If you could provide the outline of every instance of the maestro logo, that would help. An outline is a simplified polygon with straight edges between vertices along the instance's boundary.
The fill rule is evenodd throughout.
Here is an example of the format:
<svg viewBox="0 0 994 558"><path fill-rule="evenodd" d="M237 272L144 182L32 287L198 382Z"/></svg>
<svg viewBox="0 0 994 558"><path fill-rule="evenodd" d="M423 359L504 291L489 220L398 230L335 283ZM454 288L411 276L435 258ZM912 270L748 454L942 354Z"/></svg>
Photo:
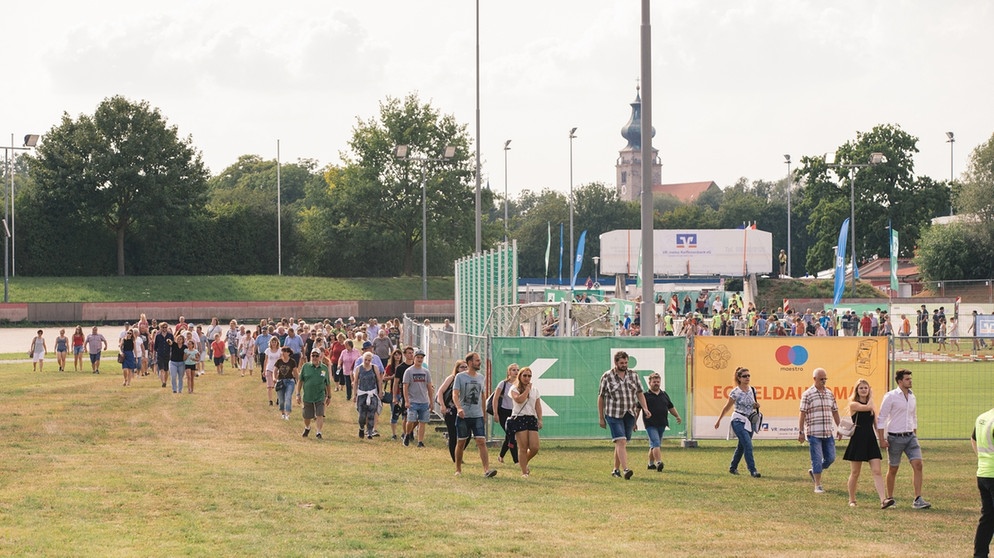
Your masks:
<svg viewBox="0 0 994 558"><path fill-rule="evenodd" d="M808 359L808 353L805 347L796 345L794 346L781 346L776 350L775 355L777 362L783 366L802 366Z"/></svg>

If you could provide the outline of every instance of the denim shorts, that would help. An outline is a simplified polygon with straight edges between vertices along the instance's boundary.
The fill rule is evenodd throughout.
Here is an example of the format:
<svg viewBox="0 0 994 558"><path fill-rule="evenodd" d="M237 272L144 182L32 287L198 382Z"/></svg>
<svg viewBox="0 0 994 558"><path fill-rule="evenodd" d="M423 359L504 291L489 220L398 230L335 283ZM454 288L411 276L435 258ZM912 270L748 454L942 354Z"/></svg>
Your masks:
<svg viewBox="0 0 994 558"><path fill-rule="evenodd" d="M467 417L463 418L457 417L456 421L457 439L463 440L471 437L478 438L486 438L484 417Z"/></svg>
<svg viewBox="0 0 994 558"><path fill-rule="evenodd" d="M407 418L408 422L415 422L428 423L430 419L430 409L428 403L411 403L408 409Z"/></svg>
<svg viewBox="0 0 994 558"><path fill-rule="evenodd" d="M661 447L661 441L662 441L665 428L657 426L644 426L649 439L651 449Z"/></svg>
<svg viewBox="0 0 994 558"><path fill-rule="evenodd" d="M622 439L630 441L634 427L635 419L633 415L627 413L621 418L605 416L606 422L611 434L611 440L616 441Z"/></svg>

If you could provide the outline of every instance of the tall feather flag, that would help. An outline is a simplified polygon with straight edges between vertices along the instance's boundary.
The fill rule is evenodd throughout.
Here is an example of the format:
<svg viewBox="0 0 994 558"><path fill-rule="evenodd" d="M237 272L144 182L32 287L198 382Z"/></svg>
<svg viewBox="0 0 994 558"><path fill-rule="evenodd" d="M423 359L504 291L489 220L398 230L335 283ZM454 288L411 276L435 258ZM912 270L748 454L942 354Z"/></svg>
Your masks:
<svg viewBox="0 0 994 558"><path fill-rule="evenodd" d="M849 220L847 217L843 222L841 227L837 245L833 303L833 307L841 300L845 285L845 262L846 246L848 234ZM855 272L855 262L853 262L853 267Z"/></svg>
<svg viewBox="0 0 994 558"><path fill-rule="evenodd" d="M583 230L579 238L575 259L573 277L572 275L570 286L571 290L574 288L577 276L582 266L585 243L585 241L587 230Z"/></svg>
<svg viewBox="0 0 994 558"><path fill-rule="evenodd" d="M548 227L547 246L545 253L545 273L544 277L548 278L549 265L551 248L551 222L546 223Z"/></svg>
<svg viewBox="0 0 994 558"><path fill-rule="evenodd" d="M636 272L636 289L641 290L642 286L642 246L640 241Z"/></svg>
<svg viewBox="0 0 994 558"><path fill-rule="evenodd" d="M890 230L891 235L890 242L890 283L891 289L895 294L899 290L897 273L898 269L899 236L897 231L892 228Z"/></svg>
<svg viewBox="0 0 994 558"><path fill-rule="evenodd" d="M564 244L564 230L562 222L560 225L560 242L559 261L559 265L558 284L563 284L562 277L563 262Z"/></svg>

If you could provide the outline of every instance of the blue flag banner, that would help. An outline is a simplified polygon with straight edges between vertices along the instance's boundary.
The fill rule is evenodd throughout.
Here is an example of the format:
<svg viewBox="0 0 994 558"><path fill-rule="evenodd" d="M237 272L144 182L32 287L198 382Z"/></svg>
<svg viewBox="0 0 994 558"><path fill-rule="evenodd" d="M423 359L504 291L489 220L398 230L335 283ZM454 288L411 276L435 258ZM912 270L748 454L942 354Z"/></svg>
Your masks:
<svg viewBox="0 0 994 558"><path fill-rule="evenodd" d="M897 273L898 269L899 239L899 232L891 228L890 249L890 282L891 290L895 293L897 293L899 289Z"/></svg>
<svg viewBox="0 0 994 558"><path fill-rule="evenodd" d="M560 242L559 261L559 265L558 284L563 284L562 278L563 260L564 249L563 238L563 225L561 222L560 227Z"/></svg>
<svg viewBox="0 0 994 558"><path fill-rule="evenodd" d="M575 259L574 272L572 277L570 286L572 291L575 285L576 279L582 265L585 244L585 240L587 231L583 230L579 238Z"/></svg>
<svg viewBox="0 0 994 558"><path fill-rule="evenodd" d="M833 306L837 305L841 299L845 285L845 262L846 246L848 235L849 220L847 217L843 222L841 227L837 245L835 274ZM854 267L855 272L855 262L853 262Z"/></svg>
<svg viewBox="0 0 994 558"><path fill-rule="evenodd" d="M545 253L545 272L544 276L547 282L549 267L549 263L551 247L551 222L546 223L548 227L547 236L547 245Z"/></svg>

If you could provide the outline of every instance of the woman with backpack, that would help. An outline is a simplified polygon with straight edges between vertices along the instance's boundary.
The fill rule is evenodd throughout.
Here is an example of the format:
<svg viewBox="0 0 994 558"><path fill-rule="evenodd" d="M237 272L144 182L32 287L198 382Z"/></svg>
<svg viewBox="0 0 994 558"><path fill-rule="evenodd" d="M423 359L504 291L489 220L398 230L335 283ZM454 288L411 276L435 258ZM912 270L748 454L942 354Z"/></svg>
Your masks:
<svg viewBox="0 0 994 558"><path fill-rule="evenodd" d="M453 401L453 383L455 378L458 373L468 370L468 365L466 361L462 360L457 360L451 373L442 383L439 387L436 393L435 398L442 412L446 426L448 446L452 461L455 462L455 452L457 440L456 422L457 414L456 408Z"/></svg>
<svg viewBox="0 0 994 558"><path fill-rule="evenodd" d="M504 463L504 457L510 451L514 464L519 463L519 457L514 434L508 431L507 421L511 416L514 403L510 394L510 388L516 380L519 372L519 367L518 363L511 363L507 369L506 378L497 385L494 391L491 413L498 418L500 425L505 431L505 437L498 458L498 463Z"/></svg>

